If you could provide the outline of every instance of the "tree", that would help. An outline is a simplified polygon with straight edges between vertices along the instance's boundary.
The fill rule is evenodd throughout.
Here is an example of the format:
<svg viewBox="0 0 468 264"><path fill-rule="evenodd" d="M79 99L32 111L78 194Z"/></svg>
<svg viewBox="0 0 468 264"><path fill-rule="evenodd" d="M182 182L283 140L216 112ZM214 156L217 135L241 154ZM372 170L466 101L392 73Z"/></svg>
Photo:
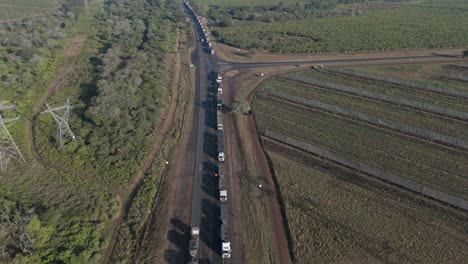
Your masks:
<svg viewBox="0 0 468 264"><path fill-rule="evenodd" d="M26 254L31 255L34 253L33 246L36 240L31 236L28 229L28 225L31 219L33 213L32 209L30 212L24 212L22 208L17 208L13 210L10 207L6 206L0 210L0 241L2 241L0 245L0 249L4 255L14 255L18 253ZM17 252L10 252L15 251Z"/></svg>

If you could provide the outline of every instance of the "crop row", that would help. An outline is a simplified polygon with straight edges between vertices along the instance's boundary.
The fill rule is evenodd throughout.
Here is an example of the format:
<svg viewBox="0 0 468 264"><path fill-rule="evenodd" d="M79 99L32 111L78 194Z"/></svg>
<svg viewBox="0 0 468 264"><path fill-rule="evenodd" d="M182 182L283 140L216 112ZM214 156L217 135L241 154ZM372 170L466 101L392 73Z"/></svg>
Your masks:
<svg viewBox="0 0 468 264"><path fill-rule="evenodd" d="M415 181L435 189L440 189L456 196L468 197L468 157L459 151L443 148L412 138L373 127L325 113L307 108L298 107L272 98L260 95L255 105L256 117L260 130L270 129L304 141L322 146L337 153L389 172Z"/></svg>
<svg viewBox="0 0 468 264"><path fill-rule="evenodd" d="M448 146L455 147L468 150L468 141L439 134L428 130L420 129L376 116L350 110L337 106L323 103L315 100L292 95L282 92L272 90L268 90L267 93L273 97L288 101L299 105L318 109L327 112L363 122L376 126L382 127L408 135L414 136L423 139Z"/></svg>
<svg viewBox="0 0 468 264"><path fill-rule="evenodd" d="M468 121L468 112L459 111L427 103L412 100L394 96L389 96L378 92L368 91L368 90L328 81L321 80L314 78L295 75L288 75L286 74L281 77L291 81L309 85L312 87L318 87L322 89L327 89L332 90L373 100L380 101L421 111L438 115L444 117L448 117L464 121Z"/></svg>
<svg viewBox="0 0 468 264"><path fill-rule="evenodd" d="M281 79L275 79L264 86L269 89L285 92L289 94L305 98L317 100L321 102L342 107L347 109L377 116L390 120L402 123L411 126L432 131L441 134L449 136L456 137L463 139L468 139L468 123L451 119L448 119L434 115L411 109L404 108L394 105L362 98L357 96L349 95L330 90L316 88L306 85Z"/></svg>
<svg viewBox="0 0 468 264"><path fill-rule="evenodd" d="M450 64L437 66L429 64L406 64L398 65L376 66L364 66L348 67L346 69L362 73L374 75L383 78L396 78L423 86L431 86L442 87L448 91L456 91L467 92L468 88L466 84L459 82L441 79L439 78L434 78L435 75L448 71L452 72L456 69L464 69L459 67L465 65L457 63L458 64Z"/></svg>
<svg viewBox="0 0 468 264"><path fill-rule="evenodd" d="M215 29L220 41L237 47L263 49L283 53L312 53L335 52L372 51L383 51L401 49L456 47L464 47L468 41L468 34L463 25L468 24L468 17L463 9L450 9L447 2L447 8L427 8L424 4L407 6L394 10L377 11L361 16L348 16L314 19L296 20L267 23L253 22L238 22L229 27ZM291 41L291 36L297 36L296 41Z"/></svg>
<svg viewBox="0 0 468 264"><path fill-rule="evenodd" d="M438 94L451 96L451 97L468 99L468 91L455 91L447 87L439 85L434 85L427 83L423 84L419 82L417 82L399 79L386 76L382 76L374 74L354 71L349 69L341 68L327 68L325 71L334 74L336 74L359 79L372 81L378 83L384 83L394 87L403 89L408 90L419 90L422 92L429 92ZM455 70L451 70L450 73L458 77L463 74Z"/></svg>
<svg viewBox="0 0 468 264"><path fill-rule="evenodd" d="M349 172L337 170L329 165L315 166L321 161L311 158L300 162L293 153L289 153L267 145L268 153L272 161L278 181L280 186L292 242L292 250L297 263L348 263L351 259L355 263L379 263L376 259L380 260L389 259L396 263L462 263L468 256L464 240L453 237L465 237L463 218L452 217L447 211L437 210L420 203L404 193L398 192L393 188L371 184L359 177L359 185L350 180L354 175L348 176Z"/></svg>
<svg viewBox="0 0 468 264"><path fill-rule="evenodd" d="M337 84L345 85L388 96L392 96L426 104L430 104L439 107L468 112L468 101L461 98L456 98L443 95L406 88L406 87L379 81L341 75L332 72L316 71L308 71L304 72L301 72L295 75L302 76L330 82Z"/></svg>

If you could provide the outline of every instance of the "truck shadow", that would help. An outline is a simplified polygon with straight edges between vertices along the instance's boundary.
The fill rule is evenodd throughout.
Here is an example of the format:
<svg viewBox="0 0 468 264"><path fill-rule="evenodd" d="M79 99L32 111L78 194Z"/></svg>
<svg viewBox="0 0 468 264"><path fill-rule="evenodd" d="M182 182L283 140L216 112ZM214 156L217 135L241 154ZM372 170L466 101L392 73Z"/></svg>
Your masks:
<svg viewBox="0 0 468 264"><path fill-rule="evenodd" d="M204 135L204 145L203 149L205 154L214 159L217 159L218 153L218 142L217 135L209 132L205 132Z"/></svg>
<svg viewBox="0 0 468 264"><path fill-rule="evenodd" d="M207 245L212 251L219 255L221 251L220 224L221 226L220 215L220 206L214 201L207 199L202 199L202 211L201 228L202 234L200 237L201 241Z"/></svg>
<svg viewBox="0 0 468 264"><path fill-rule="evenodd" d="M214 173L216 170L216 165L211 162L207 161L206 160L203 164L202 185L202 190L208 195L217 200L219 199L218 194L218 179L215 175L214 177Z"/></svg>
<svg viewBox="0 0 468 264"><path fill-rule="evenodd" d="M190 227L179 219L173 218L169 221L172 225L172 229L167 232L167 238L171 243L177 247L177 249L169 249L165 250L164 257L165 261L169 263L185 263L187 260L188 245L189 241L188 239L190 232Z"/></svg>
<svg viewBox="0 0 468 264"><path fill-rule="evenodd" d="M202 104L202 108L203 108L205 112L204 123L207 127L216 129L216 109L215 111L216 105L216 97L212 95L207 95L207 100L205 100Z"/></svg>

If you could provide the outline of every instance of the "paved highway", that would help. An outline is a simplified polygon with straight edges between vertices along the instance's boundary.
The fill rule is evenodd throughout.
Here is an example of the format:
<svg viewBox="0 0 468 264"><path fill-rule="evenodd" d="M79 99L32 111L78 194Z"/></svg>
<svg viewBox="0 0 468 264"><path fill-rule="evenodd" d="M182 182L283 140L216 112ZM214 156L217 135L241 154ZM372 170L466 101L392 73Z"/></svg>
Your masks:
<svg viewBox="0 0 468 264"><path fill-rule="evenodd" d="M201 44L202 29L196 24L196 18L191 17L196 34L196 48L192 56L192 60L196 68L196 91L193 133L196 146L195 153L194 172L194 181L192 195L191 220L190 223L191 227L200 227L200 263L223 263L220 254L221 250L220 229L220 205L217 179L214 175L217 170L217 156L218 148L216 124L216 64L212 55L208 54L206 46Z"/></svg>

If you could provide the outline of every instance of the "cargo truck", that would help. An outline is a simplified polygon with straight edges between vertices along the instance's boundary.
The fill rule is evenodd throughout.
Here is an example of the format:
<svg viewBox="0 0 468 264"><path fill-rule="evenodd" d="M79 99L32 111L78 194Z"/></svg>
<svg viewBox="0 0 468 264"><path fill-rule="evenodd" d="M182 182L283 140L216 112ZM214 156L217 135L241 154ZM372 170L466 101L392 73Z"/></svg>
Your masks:
<svg viewBox="0 0 468 264"><path fill-rule="evenodd" d="M220 162L224 162L225 158L225 156L224 152L219 152L218 155L218 159Z"/></svg>
<svg viewBox="0 0 468 264"><path fill-rule="evenodd" d="M218 131L223 131L223 124L222 115L222 111L218 110L217 113L217 127Z"/></svg>
<svg viewBox="0 0 468 264"><path fill-rule="evenodd" d="M227 201L227 191L225 175L224 174L219 176L219 185L220 197L220 201L225 202L223 201Z"/></svg>
<svg viewBox="0 0 468 264"><path fill-rule="evenodd" d="M199 256L199 239L200 231L199 227L192 227L191 232L191 240L189 241L189 245L190 261L187 263L192 264L198 264Z"/></svg>
<svg viewBox="0 0 468 264"><path fill-rule="evenodd" d="M222 249L222 258L230 258L232 250L231 250L229 237L228 232L228 224L222 224L221 227L221 231Z"/></svg>

